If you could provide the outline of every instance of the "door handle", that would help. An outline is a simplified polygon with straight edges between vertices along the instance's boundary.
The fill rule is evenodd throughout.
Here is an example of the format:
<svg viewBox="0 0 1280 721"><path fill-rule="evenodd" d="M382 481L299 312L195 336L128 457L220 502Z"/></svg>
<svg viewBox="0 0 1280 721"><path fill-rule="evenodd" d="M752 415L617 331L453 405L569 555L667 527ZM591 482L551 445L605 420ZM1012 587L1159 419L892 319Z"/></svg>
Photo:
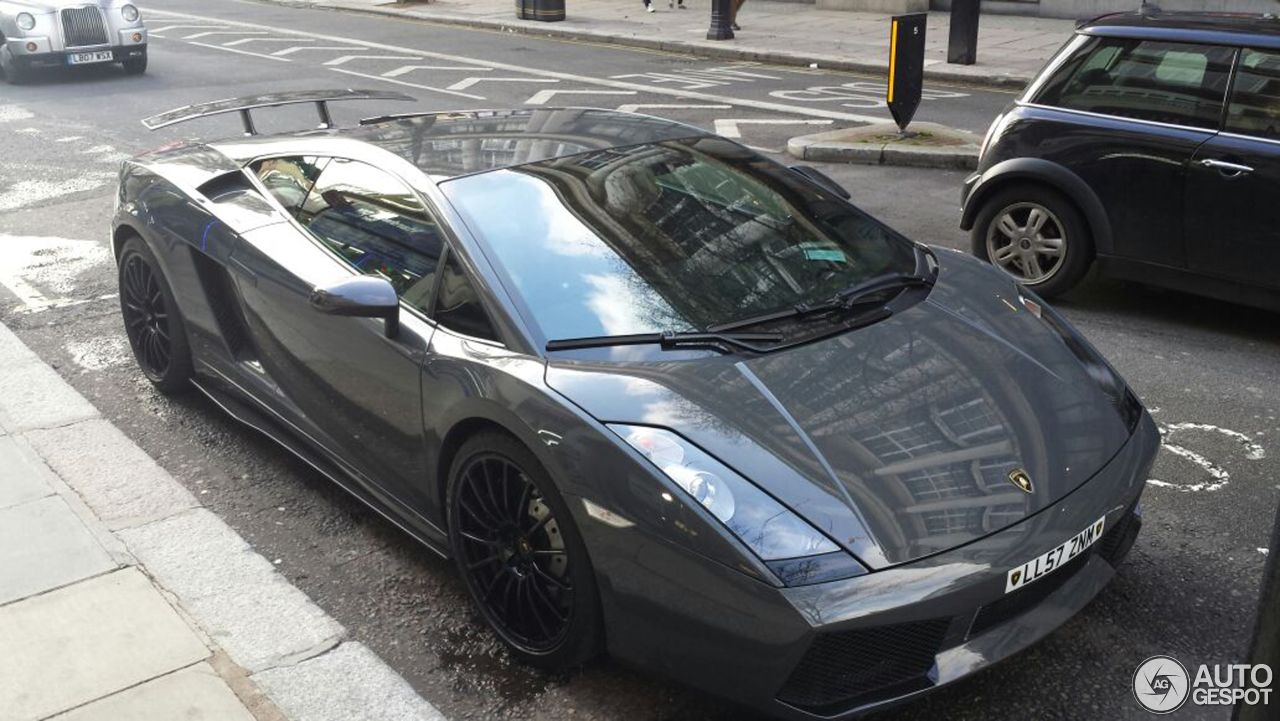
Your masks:
<svg viewBox="0 0 1280 721"><path fill-rule="evenodd" d="M1231 177L1235 177L1253 172L1254 168L1241 164L1212 159L1204 159L1199 161L1201 166L1218 170L1224 175Z"/></svg>

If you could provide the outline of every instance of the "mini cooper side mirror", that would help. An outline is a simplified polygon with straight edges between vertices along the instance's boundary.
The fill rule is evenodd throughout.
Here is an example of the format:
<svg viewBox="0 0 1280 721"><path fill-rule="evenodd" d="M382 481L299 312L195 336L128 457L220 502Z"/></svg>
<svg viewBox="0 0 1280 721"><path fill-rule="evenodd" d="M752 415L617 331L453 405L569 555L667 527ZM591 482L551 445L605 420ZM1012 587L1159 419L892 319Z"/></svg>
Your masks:
<svg viewBox="0 0 1280 721"><path fill-rule="evenodd" d="M393 338L399 334L399 299L395 290L389 281L379 276L365 275L342 280L313 290L309 299L311 307L322 313L342 316L384 318L386 337Z"/></svg>

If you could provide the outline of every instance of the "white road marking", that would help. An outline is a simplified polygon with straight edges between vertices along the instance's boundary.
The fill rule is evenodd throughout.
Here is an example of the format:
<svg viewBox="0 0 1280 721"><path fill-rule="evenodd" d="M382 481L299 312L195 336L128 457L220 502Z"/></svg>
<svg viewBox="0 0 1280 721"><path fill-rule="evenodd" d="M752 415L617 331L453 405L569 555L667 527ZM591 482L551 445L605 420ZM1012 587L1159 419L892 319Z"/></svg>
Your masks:
<svg viewBox="0 0 1280 721"><path fill-rule="evenodd" d="M635 95L637 91L625 90L543 90L536 93L524 102L527 105L542 105L558 94L597 95Z"/></svg>
<svg viewBox="0 0 1280 721"><path fill-rule="evenodd" d="M290 62L289 58L280 57L247 51L236 48L225 47L220 45L210 44L191 41L191 45L240 54L278 61Z"/></svg>
<svg viewBox="0 0 1280 721"><path fill-rule="evenodd" d="M296 42L305 41L316 42L312 39L286 38L262 37L254 37L250 38L245 38L228 42L223 44L224 47L233 47L243 45L254 42Z"/></svg>
<svg viewBox="0 0 1280 721"><path fill-rule="evenodd" d="M179 24L175 25L168 25L157 28L150 29L149 34L153 35L163 33L177 29L198 29L202 30L223 29L230 29L229 25L192 24L191 24Z"/></svg>
<svg viewBox="0 0 1280 721"><path fill-rule="evenodd" d="M284 56L307 50L330 51L349 51L355 49L362 50L367 48L353 48L349 46L296 46L272 53L273 56ZM308 40L304 38L298 39L313 42L315 40Z"/></svg>
<svg viewBox="0 0 1280 721"><path fill-rule="evenodd" d="M362 73L341 68L330 68L332 71L363 78L381 81L418 89L426 90L478 100L485 100L484 96L480 96L462 92L422 85L396 79L388 78Z"/></svg>
<svg viewBox="0 0 1280 721"><path fill-rule="evenodd" d="M130 348L125 338L117 335L95 337L81 341L72 341L66 344L65 349L70 356L73 363L85 371L95 371L126 364L130 361Z"/></svg>
<svg viewBox="0 0 1280 721"><path fill-rule="evenodd" d="M714 124L716 133L726 138L737 139L742 137L739 126L744 124L761 125L828 125L834 121L827 119L715 119Z"/></svg>
<svg viewBox="0 0 1280 721"><path fill-rule="evenodd" d="M34 114L22 107L15 105L0 105L0 123L14 122L33 118Z"/></svg>
<svg viewBox="0 0 1280 721"><path fill-rule="evenodd" d="M68 137L59 138L54 141L60 143L66 143L78 141L85 138L82 136L66 136Z"/></svg>
<svg viewBox="0 0 1280 721"><path fill-rule="evenodd" d="M183 40L192 40L201 39L217 35L244 35L249 34L264 35L268 34L267 31L247 30L218 30L198 33L182 37Z"/></svg>
<svg viewBox="0 0 1280 721"><path fill-rule="evenodd" d="M20 209L44 201L79 192L93 190L108 184L114 176L110 173L100 172L78 174L74 177L58 180L21 180L0 190L0 212L6 212Z"/></svg>
<svg viewBox="0 0 1280 721"><path fill-rule="evenodd" d="M804 107L773 102L728 97L714 94L591 77L556 71L536 69L518 65L481 60L455 55L418 50L389 44L368 42L339 36L306 32L258 24L229 21L197 15L152 9L148 11L153 15L260 29L276 34L308 37L335 43L346 43L396 53L413 53L414 59L427 58L458 63L465 63L517 73L521 73L622 90L637 91L711 103L725 103L740 107L858 123L879 123L888 120L883 116L864 115L815 107ZM382 78L386 82L394 82L393 79Z"/></svg>
<svg viewBox="0 0 1280 721"><path fill-rule="evenodd" d="M92 301L68 297L49 297L45 293L72 294L80 287L78 281L80 274L110 260L110 254L106 247L97 241L47 237L15 236L0 234L0 247L5 247L5 253L0 255L0 282L20 300L22 312L36 312L52 308Z"/></svg>
<svg viewBox="0 0 1280 721"><path fill-rule="evenodd" d="M1186 484L1169 482L1157 479L1150 479L1146 482L1154 487L1171 488L1184 492L1217 491L1230 483L1230 474L1222 465L1211 460L1202 454L1187 448L1183 445L1171 442L1174 437L1185 431L1200 431L1220 434L1242 445L1247 460L1260 460L1265 458L1265 449L1246 434L1234 430L1203 423L1185 422L1159 426L1163 439L1163 449L1176 456L1186 459L1208 474L1211 480Z"/></svg>
<svg viewBox="0 0 1280 721"><path fill-rule="evenodd" d="M556 83L561 82L557 79L537 78L519 78L497 77L468 77L449 86L450 90L462 90L483 81L494 82L522 82L545 83Z"/></svg>
<svg viewBox="0 0 1280 721"><path fill-rule="evenodd" d="M494 69L483 67L430 65L407 65L389 71L382 74L382 78L395 78L420 70L453 71L465 71L472 72L477 71L490 72Z"/></svg>
<svg viewBox="0 0 1280 721"><path fill-rule="evenodd" d="M616 110L620 112L635 113L642 109L729 109L733 106L720 104L625 104L617 107Z"/></svg>
<svg viewBox="0 0 1280 721"><path fill-rule="evenodd" d="M1250 460L1261 460L1265 458L1265 449L1245 433L1209 424L1189 422L1175 423L1164 426L1162 430L1166 437L1175 433L1187 430L1196 430L1217 433L1233 439L1240 443L1246 451L1246 457Z"/></svg>
<svg viewBox="0 0 1280 721"><path fill-rule="evenodd" d="M342 65L355 60L415 60L420 58L412 56L363 55L347 55L325 62L324 65L329 66L335 66Z"/></svg>

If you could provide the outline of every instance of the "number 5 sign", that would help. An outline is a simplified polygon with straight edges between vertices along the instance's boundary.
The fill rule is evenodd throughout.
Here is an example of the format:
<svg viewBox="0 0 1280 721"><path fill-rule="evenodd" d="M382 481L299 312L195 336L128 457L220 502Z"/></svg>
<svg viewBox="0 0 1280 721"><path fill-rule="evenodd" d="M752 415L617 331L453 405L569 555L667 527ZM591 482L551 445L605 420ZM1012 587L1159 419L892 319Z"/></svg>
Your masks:
<svg viewBox="0 0 1280 721"><path fill-rule="evenodd" d="M927 13L917 13L892 17L891 26L889 73L886 101L890 111L900 128L904 131L912 119L921 101L923 86L923 71Z"/></svg>

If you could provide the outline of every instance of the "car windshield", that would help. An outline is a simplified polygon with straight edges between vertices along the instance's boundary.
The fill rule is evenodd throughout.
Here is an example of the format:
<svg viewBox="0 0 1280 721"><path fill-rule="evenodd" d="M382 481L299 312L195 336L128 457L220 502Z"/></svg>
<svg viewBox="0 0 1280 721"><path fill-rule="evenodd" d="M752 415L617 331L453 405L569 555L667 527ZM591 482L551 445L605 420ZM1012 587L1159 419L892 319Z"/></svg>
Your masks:
<svg viewBox="0 0 1280 721"><path fill-rule="evenodd" d="M530 318L549 339L697 330L832 297L835 293L880 274L914 270L913 245L863 213L790 170L736 144L712 136L596 151L463 177L442 183L441 187L486 247L486 253L508 278Z"/></svg>

